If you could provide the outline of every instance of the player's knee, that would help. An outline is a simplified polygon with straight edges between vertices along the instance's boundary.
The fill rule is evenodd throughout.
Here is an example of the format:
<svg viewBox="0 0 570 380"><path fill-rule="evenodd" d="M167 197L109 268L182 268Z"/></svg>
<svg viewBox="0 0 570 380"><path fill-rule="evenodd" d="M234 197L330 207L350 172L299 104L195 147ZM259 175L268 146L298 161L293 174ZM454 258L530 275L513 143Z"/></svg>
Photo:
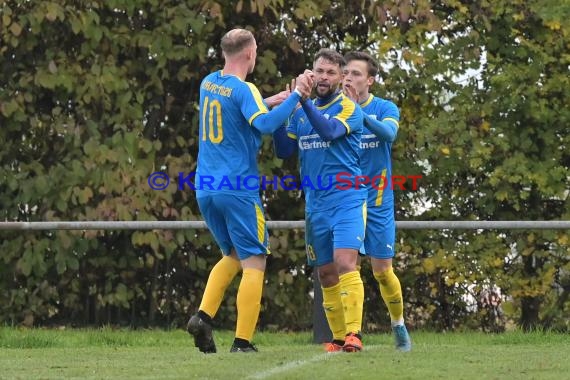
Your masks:
<svg viewBox="0 0 570 380"><path fill-rule="evenodd" d="M322 286L326 288L332 286L336 285L339 281L339 275L334 263L324 265L318 268L319 280Z"/></svg>
<svg viewBox="0 0 570 380"><path fill-rule="evenodd" d="M371 262L372 268L374 273L378 273L379 274L387 271L391 269L392 267L392 259L381 259L371 258Z"/></svg>
<svg viewBox="0 0 570 380"><path fill-rule="evenodd" d="M356 270L357 263L358 257L358 252L353 249L336 249L334 255L335 263L338 269L339 274L343 274L351 272Z"/></svg>
<svg viewBox="0 0 570 380"><path fill-rule="evenodd" d="M343 263L338 265L338 269L339 275L341 275L352 272L356 271L356 263Z"/></svg>
<svg viewBox="0 0 570 380"><path fill-rule="evenodd" d="M247 258L248 259L241 260L241 265L243 269L249 268L252 269L256 269L261 271L265 271L266 263L266 256L264 255L253 255Z"/></svg>

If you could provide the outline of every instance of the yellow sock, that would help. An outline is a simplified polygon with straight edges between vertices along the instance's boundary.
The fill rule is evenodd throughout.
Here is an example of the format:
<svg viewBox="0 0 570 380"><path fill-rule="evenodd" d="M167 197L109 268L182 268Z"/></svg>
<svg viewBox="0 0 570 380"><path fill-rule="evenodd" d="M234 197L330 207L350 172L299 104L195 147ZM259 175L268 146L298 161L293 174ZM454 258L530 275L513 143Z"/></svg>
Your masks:
<svg viewBox="0 0 570 380"><path fill-rule="evenodd" d="M216 314L222 301L226 290L241 268L240 262L228 256L224 256L213 268L210 273L199 309L201 310L213 318Z"/></svg>
<svg viewBox="0 0 570 380"><path fill-rule="evenodd" d="M340 275L341 297L343 303L346 327L347 333L360 333L362 326L362 320L364 296L364 287L359 271L354 271Z"/></svg>
<svg viewBox="0 0 570 380"><path fill-rule="evenodd" d="M401 286L398 278L394 273L392 267L384 272L374 273L374 277L378 281L381 295L388 309L392 322L403 322L403 302Z"/></svg>
<svg viewBox="0 0 570 380"><path fill-rule="evenodd" d="M346 333L346 327L343 306L341 296L341 287L339 283L328 288L322 287L323 299L323 305L326 317L333 336L333 340L340 340L344 341Z"/></svg>
<svg viewBox="0 0 570 380"><path fill-rule="evenodd" d="M264 274L261 270L250 268L244 269L237 296L237 317L236 338L244 339L251 342L254 334L260 311Z"/></svg>

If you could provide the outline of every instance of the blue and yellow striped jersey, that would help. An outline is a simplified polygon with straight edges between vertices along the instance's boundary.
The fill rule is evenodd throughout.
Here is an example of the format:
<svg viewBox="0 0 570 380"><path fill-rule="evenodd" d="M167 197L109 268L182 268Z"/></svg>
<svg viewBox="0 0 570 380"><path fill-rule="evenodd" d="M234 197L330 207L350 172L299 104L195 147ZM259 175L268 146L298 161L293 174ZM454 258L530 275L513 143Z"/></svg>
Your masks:
<svg viewBox="0 0 570 380"><path fill-rule="evenodd" d="M368 176L371 180L376 176L375 182L377 189L368 184L368 195L367 204L368 208L375 207L379 207L392 208L394 200L392 179L392 170L391 153L392 143L381 140L364 126L363 133L360 145L361 149L361 162L362 174ZM391 120L399 126L399 112L397 107L393 102L376 97L371 94L365 102L361 103L362 111L371 117L381 121ZM386 182L382 183L382 176Z"/></svg>
<svg viewBox="0 0 570 380"><path fill-rule="evenodd" d="M258 182L259 174L257 164L257 155L261 145L261 133L251 125L256 116L269 112L256 86L233 75L224 75L223 71L217 71L206 76L200 85L199 140L198 160L195 180L197 196L204 192L219 192L239 194L248 193L258 193L259 189L254 185ZM243 183L250 183L249 187L244 187ZM252 181L246 181L249 176Z"/></svg>
<svg viewBox="0 0 570 380"><path fill-rule="evenodd" d="M324 141L310 123L303 109L299 108L293 115L287 130L288 136L297 140L298 145L301 180L301 185L305 193L306 211L315 211L326 210L337 206L342 202L348 202L354 200L365 200L366 192L364 186L354 187L354 177L361 175L359 156L359 147L363 125L363 118L361 109L351 100L340 92L327 100L318 99L314 100L318 110L328 119L335 118L341 122L347 130L347 134L332 141ZM352 182L351 188L345 182L339 182L339 176Z"/></svg>

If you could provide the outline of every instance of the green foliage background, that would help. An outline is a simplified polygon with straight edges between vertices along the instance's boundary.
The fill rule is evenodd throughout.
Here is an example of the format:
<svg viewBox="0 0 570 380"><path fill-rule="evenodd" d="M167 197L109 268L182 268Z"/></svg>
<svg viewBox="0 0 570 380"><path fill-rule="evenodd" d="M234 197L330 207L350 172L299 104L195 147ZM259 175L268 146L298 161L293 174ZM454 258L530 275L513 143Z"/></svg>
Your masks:
<svg viewBox="0 0 570 380"><path fill-rule="evenodd" d="M330 1L326 0L174 1L143 0L43 1L0 1L0 219L10 221L105 220L200 220L194 194L171 185L166 191L152 191L147 184L148 174L162 169L172 177L195 170L198 86L204 75L223 66L218 41L228 29L239 26L253 30L259 46L258 65L250 79L267 96L283 89L286 82L312 64L312 55L321 47L369 50L383 66L375 94L395 101L401 109L402 124L394 150L395 174L422 174L418 191L397 191L397 220L570 220L569 194L570 162L570 3L550 0L480 1ZM180 326L197 307L209 270L220 256L207 231L53 231L32 233L4 232L0 234L0 320L12 324L110 324ZM570 330L570 261L568 231L413 231L399 231L396 266L405 290L407 318L412 326L438 329L471 328L499 331L512 321L527 329L539 326ZM273 231L260 327L270 329L303 329L311 326L311 277L305 265L303 231ZM264 195L269 220L302 220L304 207L297 193L266 191ZM389 321L366 263L366 329L386 329ZM276 160L267 137L260 158L261 174L296 174L296 162ZM220 311L218 325L231 327L235 321L235 286ZM494 287L502 289L502 313L498 318L482 301L482 295Z"/></svg>

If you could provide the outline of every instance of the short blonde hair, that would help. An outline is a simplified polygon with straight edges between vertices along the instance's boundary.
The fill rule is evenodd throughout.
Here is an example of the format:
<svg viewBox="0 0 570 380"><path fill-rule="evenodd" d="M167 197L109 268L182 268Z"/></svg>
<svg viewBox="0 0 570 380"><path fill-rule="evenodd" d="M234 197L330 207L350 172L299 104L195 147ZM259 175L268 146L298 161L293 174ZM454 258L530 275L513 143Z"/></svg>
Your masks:
<svg viewBox="0 0 570 380"><path fill-rule="evenodd" d="M236 54L240 52L245 48L254 43L255 41L253 34L249 31L244 29L232 29L223 36L221 40L221 44L222 52L226 55L231 56Z"/></svg>

